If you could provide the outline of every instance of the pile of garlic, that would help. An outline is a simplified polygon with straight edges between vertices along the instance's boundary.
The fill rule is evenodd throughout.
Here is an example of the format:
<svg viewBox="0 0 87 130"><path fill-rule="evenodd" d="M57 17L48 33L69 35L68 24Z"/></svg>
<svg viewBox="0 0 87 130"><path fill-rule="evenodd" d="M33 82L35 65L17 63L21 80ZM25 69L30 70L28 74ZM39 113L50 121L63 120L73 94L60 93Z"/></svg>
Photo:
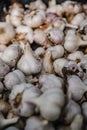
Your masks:
<svg viewBox="0 0 87 130"><path fill-rule="evenodd" d="M87 28L87 4L80 5L80 3L71 1L66 1L60 4L56 4L56 0L50 0L47 7L41 0L36 0L38 1L32 2L28 5L25 5L25 9L20 3L13 3L7 11L4 22L0 22L0 130L63 130L87 130Z"/></svg>

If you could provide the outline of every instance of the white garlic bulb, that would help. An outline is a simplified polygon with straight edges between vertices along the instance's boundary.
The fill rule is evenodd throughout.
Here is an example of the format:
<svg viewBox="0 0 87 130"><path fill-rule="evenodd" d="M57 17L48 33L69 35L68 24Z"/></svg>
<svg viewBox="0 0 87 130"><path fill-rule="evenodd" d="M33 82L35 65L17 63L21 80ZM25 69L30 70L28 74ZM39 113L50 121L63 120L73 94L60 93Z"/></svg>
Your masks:
<svg viewBox="0 0 87 130"><path fill-rule="evenodd" d="M11 126L5 129L3 130L20 130L18 128Z"/></svg>
<svg viewBox="0 0 87 130"><path fill-rule="evenodd" d="M21 49L19 45L17 44L12 44L8 46L2 54L1 57L2 60L10 66L13 67L15 66L21 54Z"/></svg>
<svg viewBox="0 0 87 130"><path fill-rule="evenodd" d="M44 74L39 77L39 82L41 86L41 91L44 92L48 89L52 88L53 86L53 88L56 87L63 88L63 83L64 83L62 78L55 76L57 75L51 74Z"/></svg>
<svg viewBox="0 0 87 130"><path fill-rule="evenodd" d="M25 14L23 23L26 25L28 25L30 27L34 28L38 27L44 23L46 16L46 14L44 10L38 9L39 10L34 10L27 14Z"/></svg>
<svg viewBox="0 0 87 130"><path fill-rule="evenodd" d="M33 43L33 30L28 26L23 25L19 25L16 29L17 37L18 40L24 40L22 39L27 40L31 43Z"/></svg>
<svg viewBox="0 0 87 130"><path fill-rule="evenodd" d="M52 59L54 60L60 58L64 55L64 49L62 45L56 45L52 47L50 47L46 50L51 51L52 55Z"/></svg>
<svg viewBox="0 0 87 130"><path fill-rule="evenodd" d="M82 111L83 114L86 119L87 119L87 102L83 102L81 105Z"/></svg>
<svg viewBox="0 0 87 130"><path fill-rule="evenodd" d="M23 56L22 56L18 62L17 67L17 68L23 72L27 75L36 74L40 72L42 67L42 65L39 59L36 58L33 53L31 49L29 44L27 43L25 47L25 51Z"/></svg>
<svg viewBox="0 0 87 130"><path fill-rule="evenodd" d="M45 49L42 47L38 47L35 51L35 55L38 57L43 57L45 53Z"/></svg>
<svg viewBox="0 0 87 130"><path fill-rule="evenodd" d="M12 25L12 24L4 22L0 22L0 44L6 44L4 45L10 44L8 43L12 41L10 40L13 40L15 36L15 30Z"/></svg>
<svg viewBox="0 0 87 130"><path fill-rule="evenodd" d="M0 60L0 79L4 78L5 75L10 71L10 67L1 59Z"/></svg>
<svg viewBox="0 0 87 130"><path fill-rule="evenodd" d="M53 125L46 120L45 120L40 117L37 117L33 116L31 117L28 119L27 119L26 123L25 130L37 130L35 129L42 130L54 130L54 129ZM33 125L32 126L32 124L33 124Z"/></svg>
<svg viewBox="0 0 87 130"><path fill-rule="evenodd" d="M4 81L5 87L9 90L11 90L13 87L14 86L23 82L25 82L25 77L23 73L19 70L15 70L9 73L5 76Z"/></svg>
<svg viewBox="0 0 87 130"><path fill-rule="evenodd" d="M34 103L38 108L40 112L41 116L50 121L53 121L59 118L61 112L61 108L63 107L65 99L64 97L65 97L63 92L62 89L61 89L57 87L53 87L55 88L51 88L46 91L40 96L36 98L31 98L29 102ZM51 108L53 109L50 109Z"/></svg>
<svg viewBox="0 0 87 130"><path fill-rule="evenodd" d="M81 114L81 109L79 105L74 101L73 100L69 100L68 104L65 106L63 113L63 119L65 124L69 124L73 121L74 117L78 114Z"/></svg>
<svg viewBox="0 0 87 130"><path fill-rule="evenodd" d="M57 59L53 62L54 70L58 75L63 77L63 75L62 70L64 66L68 63L68 60L64 58L61 58Z"/></svg>
<svg viewBox="0 0 87 130"><path fill-rule="evenodd" d="M39 96L40 96L41 92L38 88L33 85L28 83L29 84L25 83L24 83L14 86L11 92L9 100L11 104L12 108L12 109L14 112L15 113L20 116L27 117L31 116L33 114L35 110L35 105L31 103L28 103L28 102L31 98L35 98Z"/></svg>
<svg viewBox="0 0 87 130"><path fill-rule="evenodd" d="M71 97L76 101L80 101L82 98L84 94L87 90L87 86L83 83L79 77L75 75L71 75L69 76L68 77L68 81L67 79L68 85L68 90L71 94Z"/></svg>

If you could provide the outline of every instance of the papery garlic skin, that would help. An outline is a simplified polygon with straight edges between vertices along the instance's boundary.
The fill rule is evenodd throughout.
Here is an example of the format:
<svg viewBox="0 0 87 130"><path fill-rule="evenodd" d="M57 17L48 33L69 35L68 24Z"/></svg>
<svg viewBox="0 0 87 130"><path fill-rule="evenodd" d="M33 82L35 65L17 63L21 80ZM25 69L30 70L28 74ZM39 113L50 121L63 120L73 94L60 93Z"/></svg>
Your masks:
<svg viewBox="0 0 87 130"><path fill-rule="evenodd" d="M17 68L23 72L27 75L36 74L40 72L42 68L42 64L41 64L40 60L35 57L31 49L29 44L27 43L25 47L25 49L24 53L18 62L17 67Z"/></svg>
<svg viewBox="0 0 87 130"><path fill-rule="evenodd" d="M24 20L23 22L26 26L27 25L32 28L36 28L43 24L45 20L46 16L44 15L46 15L44 10L39 9L39 10L32 11L30 14L26 14L24 17Z"/></svg>
<svg viewBox="0 0 87 130"><path fill-rule="evenodd" d="M15 66L21 54L21 49L19 45L17 44L11 44L13 45L9 45L2 54L1 57L2 60L10 66L13 67Z"/></svg>
<svg viewBox="0 0 87 130"><path fill-rule="evenodd" d="M39 77L39 82L41 86L41 91L44 92L53 87L54 89L54 87L58 87L62 89L63 87L63 83L64 83L62 79L62 78L55 76L57 75L51 74L44 74Z"/></svg>
<svg viewBox="0 0 87 130"><path fill-rule="evenodd" d="M28 101L32 98L34 98L40 96L41 92L40 90L33 85L31 84L24 83L14 86L11 92L9 100L11 104L12 108L12 109L14 112L15 113L20 116L27 117L31 116L34 112L35 110L35 105L31 103L28 103Z"/></svg>
<svg viewBox="0 0 87 130"><path fill-rule="evenodd" d="M23 39L27 40L31 43L33 43L33 30L29 27L24 25L20 25L16 28L16 32L18 36L17 35L18 40L23 40Z"/></svg>
<svg viewBox="0 0 87 130"><path fill-rule="evenodd" d="M1 59L0 60L0 79L4 78L5 75L10 71L10 67Z"/></svg>
<svg viewBox="0 0 87 130"><path fill-rule="evenodd" d="M29 9L32 10L38 9L45 10L46 10L46 6L43 2L42 0L36 0L38 1L31 2L29 5Z"/></svg>
<svg viewBox="0 0 87 130"><path fill-rule="evenodd" d="M86 17L84 13L80 13L76 15L75 15L71 22L71 24L79 26L83 21L85 18Z"/></svg>
<svg viewBox="0 0 87 130"><path fill-rule="evenodd" d="M51 51L52 55L52 59L54 60L60 58L64 55L64 49L62 45L55 45L57 46L50 47L46 50Z"/></svg>
<svg viewBox="0 0 87 130"><path fill-rule="evenodd" d="M68 85L68 90L71 94L71 97L76 101L82 100L80 99L82 98L84 93L87 91L87 87L81 80L78 76L74 75L70 76L72 75L68 76L68 81L67 79Z"/></svg>
<svg viewBox="0 0 87 130"><path fill-rule="evenodd" d="M53 29L50 29L46 32L47 34L48 39L54 44L61 44L63 40L64 36L63 31L56 28L51 28Z"/></svg>
<svg viewBox="0 0 87 130"><path fill-rule="evenodd" d="M76 61L77 63L80 62L84 55L85 54L81 51L76 51L74 52L69 54L67 58L70 60Z"/></svg>
<svg viewBox="0 0 87 130"><path fill-rule="evenodd" d="M28 119L27 119L26 123L25 130L37 130L35 129L42 130L54 130L54 129L53 125L46 120L42 119L41 119L38 117L33 116L31 117ZM32 126L32 124L33 124L33 125Z"/></svg>
<svg viewBox="0 0 87 130"><path fill-rule="evenodd" d="M54 70L58 75L63 77L63 75L62 70L64 66L68 63L68 60L64 58L61 58L57 59L53 62Z"/></svg>
<svg viewBox="0 0 87 130"><path fill-rule="evenodd" d="M23 17L24 9L22 8L17 7L13 7L10 13L10 22L11 22L13 26L17 27L17 26L21 25Z"/></svg>
<svg viewBox="0 0 87 130"><path fill-rule="evenodd" d="M81 114L81 109L79 105L74 101L73 100L69 100L68 104L65 106L63 113L63 119L65 124L69 124L72 123L72 122L74 118L77 114Z"/></svg>
<svg viewBox="0 0 87 130"><path fill-rule="evenodd" d="M42 47L38 47L35 51L35 55L38 57L43 57L45 53L45 49Z"/></svg>
<svg viewBox="0 0 87 130"><path fill-rule="evenodd" d="M18 128L11 126L5 129L3 130L20 130Z"/></svg>
<svg viewBox="0 0 87 130"><path fill-rule="evenodd" d="M23 82L25 82L25 77L23 73L19 70L15 70L9 73L5 76L4 81L5 87L9 90L11 90L13 87L14 86Z"/></svg>
<svg viewBox="0 0 87 130"><path fill-rule="evenodd" d="M43 59L43 70L47 73L53 73L54 71L52 60L52 55L50 51L46 51Z"/></svg>
<svg viewBox="0 0 87 130"><path fill-rule="evenodd" d="M0 22L0 44L4 44L5 45L10 44L8 43L12 41L10 40L13 40L15 37L15 30L12 25L12 24L4 22Z"/></svg>
<svg viewBox="0 0 87 130"><path fill-rule="evenodd" d="M57 87L53 87L55 88L51 88L44 92L40 97L34 98L33 99L31 98L29 102L34 103L37 107L39 110L41 114L41 116L50 121L54 121L59 118L61 112L61 108L63 107L65 101L64 94L62 90L63 89L61 89ZM52 109L49 108L53 107L52 108Z"/></svg>

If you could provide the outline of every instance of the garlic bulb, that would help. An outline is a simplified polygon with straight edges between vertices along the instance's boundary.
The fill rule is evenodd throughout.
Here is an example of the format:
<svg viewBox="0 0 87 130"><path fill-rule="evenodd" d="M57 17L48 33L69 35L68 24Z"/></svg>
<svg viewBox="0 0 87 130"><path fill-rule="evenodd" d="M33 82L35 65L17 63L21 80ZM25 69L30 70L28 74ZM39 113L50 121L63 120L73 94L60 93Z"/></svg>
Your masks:
<svg viewBox="0 0 87 130"><path fill-rule="evenodd" d="M15 70L9 73L5 76L4 81L5 87L9 90L11 90L13 87L14 86L23 82L25 82L25 77L23 73L19 70Z"/></svg>
<svg viewBox="0 0 87 130"><path fill-rule="evenodd" d="M25 47L25 51L23 55L18 62L17 67L17 68L23 72L27 75L36 74L40 72L42 67L40 60L36 59L36 57L34 56L29 44L27 43Z"/></svg>
<svg viewBox="0 0 87 130"><path fill-rule="evenodd" d="M63 107L65 99L64 97L64 93L63 93L62 89L61 89L58 87L56 87L52 88L54 87L51 88L46 91L40 96L36 98L31 98L29 102L33 103L37 106L40 111L41 116L50 121L53 121L59 118L61 112L61 108ZM50 109L51 108L53 109Z"/></svg>
<svg viewBox="0 0 87 130"><path fill-rule="evenodd" d="M23 83L15 86L14 86L11 92L9 100L11 104L12 108L12 109L14 112L15 113L18 115L25 117L29 117L30 116L34 113L35 109L35 105L31 103L28 103L28 100L29 102L31 98L35 98L39 96L40 96L41 92L38 88L31 84Z"/></svg>
<svg viewBox="0 0 87 130"><path fill-rule="evenodd" d="M75 15L71 22L71 24L79 26L83 21L85 18L86 17L84 13L80 13L76 15Z"/></svg>
<svg viewBox="0 0 87 130"><path fill-rule="evenodd" d="M4 78L5 75L10 71L10 67L2 60L0 58L0 79Z"/></svg>
<svg viewBox="0 0 87 130"><path fill-rule="evenodd" d="M1 57L2 60L10 66L13 67L15 66L21 54L21 49L19 45L17 44L11 44L13 45L9 45L2 54Z"/></svg>
<svg viewBox="0 0 87 130"><path fill-rule="evenodd" d="M83 102L81 105L82 111L83 114L86 119L87 119L87 102Z"/></svg>
<svg viewBox="0 0 87 130"><path fill-rule="evenodd" d="M64 49L62 45L55 45L57 46L50 47L46 50L51 51L52 55L52 59L54 60L60 58L64 55Z"/></svg>
<svg viewBox="0 0 87 130"><path fill-rule="evenodd" d="M24 25L20 25L16 28L17 38L19 40L24 40L22 39L27 40L31 43L33 43L33 30L29 27Z"/></svg>
<svg viewBox="0 0 87 130"><path fill-rule="evenodd" d="M53 73L54 72L52 60L52 55L50 51L46 51L45 54L44 58L43 59L43 68L46 73Z"/></svg>
<svg viewBox="0 0 87 130"><path fill-rule="evenodd" d="M53 74L44 74L39 77L39 82L41 86L41 91L44 92L49 89L53 87L53 88L56 87L63 88L63 83L64 83L62 78L59 77Z"/></svg>
<svg viewBox="0 0 87 130"><path fill-rule="evenodd" d="M46 34L43 30L39 29L36 29L34 32L34 41L38 44L42 46L48 47L50 43L47 38Z"/></svg>
<svg viewBox="0 0 87 130"><path fill-rule="evenodd" d="M42 0L36 0L38 1L34 1L29 4L29 9L32 10L38 9L45 10L46 8L46 6Z"/></svg>
<svg viewBox="0 0 87 130"><path fill-rule="evenodd" d="M53 29L50 29L46 32L47 34L48 39L54 44L58 44L62 43L64 36L63 31L56 28L51 28Z"/></svg>
<svg viewBox="0 0 87 130"><path fill-rule="evenodd" d="M1 129L7 126L14 124L18 121L18 117L13 118L9 119L5 119L0 113L0 129Z"/></svg>
<svg viewBox="0 0 87 130"><path fill-rule="evenodd" d="M70 126L70 130L82 130L83 128L82 129L83 125L83 116L81 114L77 114L74 119Z"/></svg>
<svg viewBox="0 0 87 130"><path fill-rule="evenodd" d="M19 130L19 129L13 126L11 126L5 129L3 130Z"/></svg>
<svg viewBox="0 0 87 130"><path fill-rule="evenodd" d="M70 76L72 75L68 76L68 81L67 79L68 85L68 91L70 92L71 96L75 101L79 101L82 100L84 94L87 90L87 86L83 83L79 77L75 75ZM79 92L79 90L80 90L80 91Z"/></svg>
<svg viewBox="0 0 87 130"><path fill-rule="evenodd" d="M74 117L78 114L81 114L81 109L79 105L74 101L73 100L69 100L68 104L65 106L63 113L63 119L65 124L69 124L73 121Z"/></svg>
<svg viewBox="0 0 87 130"><path fill-rule="evenodd" d="M53 63L54 70L58 75L63 77L63 75L62 70L64 66L68 63L67 59L63 58L58 58L60 59L56 59Z"/></svg>
<svg viewBox="0 0 87 130"><path fill-rule="evenodd" d="M12 22L12 25L16 27L20 25L21 25L23 17L24 9L21 7L14 6L16 7L12 7L10 11L10 19L9 17L11 24Z"/></svg>
<svg viewBox="0 0 87 130"><path fill-rule="evenodd" d="M80 62L84 55L85 54L81 51L76 51L74 52L69 54L67 58L70 60L76 61L77 63Z"/></svg>
<svg viewBox="0 0 87 130"><path fill-rule="evenodd" d="M5 45L10 44L8 43L12 41L10 40L13 40L15 37L15 31L12 25L12 24L4 22L0 22L0 44L4 44Z"/></svg>
<svg viewBox="0 0 87 130"><path fill-rule="evenodd" d="M4 88L4 86L2 82L0 80L0 94L3 92Z"/></svg>
<svg viewBox="0 0 87 130"><path fill-rule="evenodd" d="M68 30L65 38L64 48L69 52L73 52L77 50L80 46L86 46L87 45L87 41L83 41L79 36L75 34L75 30Z"/></svg>
<svg viewBox="0 0 87 130"><path fill-rule="evenodd" d="M40 130L55 130L52 124L48 122L48 121L41 118L42 117L37 117L33 116L31 117L28 119L27 119L26 123L25 130L37 130L35 129ZM32 124L33 124L33 125L32 126Z"/></svg>
<svg viewBox="0 0 87 130"><path fill-rule="evenodd" d="M44 23L46 16L45 11L40 9L36 10L34 10L24 16L24 21L23 22L24 24L29 26L30 27L34 28L38 27Z"/></svg>
<svg viewBox="0 0 87 130"><path fill-rule="evenodd" d="M55 5L51 7L48 7L47 9L47 13L54 13L58 15L58 16L62 16L62 15L64 12L64 10L62 6L60 5Z"/></svg>
<svg viewBox="0 0 87 130"><path fill-rule="evenodd" d="M35 51L35 55L38 57L43 57L45 53L45 49L42 47L38 47Z"/></svg>

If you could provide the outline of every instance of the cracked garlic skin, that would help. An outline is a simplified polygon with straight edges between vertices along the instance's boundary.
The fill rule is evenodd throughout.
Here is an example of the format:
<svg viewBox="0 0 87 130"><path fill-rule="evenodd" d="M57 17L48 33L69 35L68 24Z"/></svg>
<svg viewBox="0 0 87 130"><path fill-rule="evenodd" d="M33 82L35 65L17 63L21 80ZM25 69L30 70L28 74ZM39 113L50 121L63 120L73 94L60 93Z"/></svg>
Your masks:
<svg viewBox="0 0 87 130"><path fill-rule="evenodd" d="M73 121L74 117L78 114L81 114L81 108L80 107L74 100L70 99L68 103L65 107L63 113L63 119L65 124L69 124Z"/></svg>
<svg viewBox="0 0 87 130"><path fill-rule="evenodd" d="M10 103L12 107L12 109L14 112L15 113L20 116L27 117L31 116L34 112L35 110L35 105L31 103L28 103L28 102L31 98L35 98L39 96L40 96L41 92L38 88L31 84L23 83L15 86L14 86L11 92L9 99Z"/></svg>
<svg viewBox="0 0 87 130"><path fill-rule="evenodd" d="M4 22L0 22L0 44L6 45L10 43L8 42L12 42L10 41L15 38L15 30L12 25L12 24Z"/></svg>
<svg viewBox="0 0 87 130"><path fill-rule="evenodd" d="M40 130L55 130L52 124L46 120L45 120L40 117L33 116L29 118L29 120L28 118L26 122L25 129L23 130L37 130L35 129ZM33 124L33 125L32 126L32 124Z"/></svg>
<svg viewBox="0 0 87 130"><path fill-rule="evenodd" d="M15 66L21 54L21 49L19 45L17 44L12 44L8 46L4 51L1 56L1 59L10 66L12 67L16 67Z"/></svg>
<svg viewBox="0 0 87 130"><path fill-rule="evenodd" d="M68 84L67 88L68 86L68 91L71 95L72 98L76 101L80 101L82 98L85 92L87 92L87 87L79 77L75 75L72 75L68 76L67 82Z"/></svg>
<svg viewBox="0 0 87 130"><path fill-rule="evenodd" d="M10 72L5 76L4 81L5 87L9 90L11 90L13 87L14 86L23 82L25 82L25 77L23 73L19 70L17 70L19 69L15 70L11 72Z"/></svg>
<svg viewBox="0 0 87 130"><path fill-rule="evenodd" d="M57 75L51 74L44 74L39 77L39 82L41 87L41 91L44 92L53 87L54 89L54 87L58 87L62 89L64 84L64 82L62 78L55 76Z"/></svg>
<svg viewBox="0 0 87 130"><path fill-rule="evenodd" d="M9 74L10 68L1 58L0 61L0 79L4 78L4 77L8 72Z"/></svg>
<svg viewBox="0 0 87 130"><path fill-rule="evenodd" d="M23 55L22 56L19 60L17 64L17 68L23 72L24 72L25 76L26 75L36 74L40 72L42 68L42 64L41 64L40 60L35 57L32 50L31 49L29 44L27 43L25 46L25 50Z"/></svg>
<svg viewBox="0 0 87 130"><path fill-rule="evenodd" d="M63 92L62 89L61 89L57 87L53 87L55 88L51 88L47 90L40 96L35 98L31 98L29 102L34 103L36 105L40 112L42 117L49 121L54 121L59 118L61 111L61 110L63 106L65 101L65 97ZM53 109L50 109L51 108Z"/></svg>

